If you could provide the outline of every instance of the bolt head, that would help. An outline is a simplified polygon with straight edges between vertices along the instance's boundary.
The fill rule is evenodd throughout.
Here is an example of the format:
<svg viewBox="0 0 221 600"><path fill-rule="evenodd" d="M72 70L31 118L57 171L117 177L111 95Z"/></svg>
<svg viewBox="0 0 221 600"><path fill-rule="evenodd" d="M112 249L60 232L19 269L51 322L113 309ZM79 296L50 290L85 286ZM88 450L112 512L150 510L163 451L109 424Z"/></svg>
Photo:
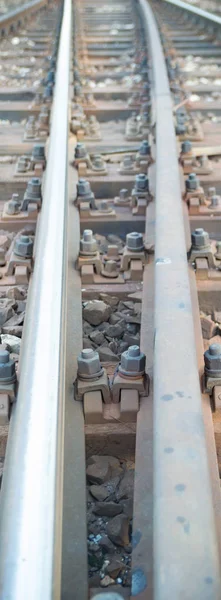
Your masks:
<svg viewBox="0 0 221 600"><path fill-rule="evenodd" d="M181 147L181 151L183 154L191 152L192 148L192 142L188 140L186 140L182 142Z"/></svg>
<svg viewBox="0 0 221 600"><path fill-rule="evenodd" d="M216 195L216 188L214 187L210 187L208 190L208 197L211 198L215 195Z"/></svg>
<svg viewBox="0 0 221 600"><path fill-rule="evenodd" d="M78 142L76 145L75 152L75 158L82 158L86 157L87 153L87 151L85 145L82 143Z"/></svg>
<svg viewBox="0 0 221 600"><path fill-rule="evenodd" d="M18 214L19 212L20 207L20 203L16 200L12 198L12 199L7 202L6 210L7 214L11 215Z"/></svg>
<svg viewBox="0 0 221 600"><path fill-rule="evenodd" d="M31 238L29 236L25 235L21 235L20 237L15 240L14 249L14 253L19 256L28 258L32 257L33 253L33 242Z"/></svg>
<svg viewBox="0 0 221 600"><path fill-rule="evenodd" d="M210 205L211 207L215 207L220 205L220 197L218 195L214 195L211 197L211 201Z"/></svg>
<svg viewBox="0 0 221 600"><path fill-rule="evenodd" d="M137 175L136 174L135 183L135 190L138 192L144 192L149 191L149 182L148 178L145 174L141 173Z"/></svg>
<svg viewBox="0 0 221 600"><path fill-rule="evenodd" d="M211 344L204 354L205 371L209 376L214 377L221 377L221 344Z"/></svg>
<svg viewBox="0 0 221 600"><path fill-rule="evenodd" d="M41 180L38 178L34 177L28 181L27 186L24 197L26 199L30 198L31 199L35 200L41 199Z"/></svg>
<svg viewBox="0 0 221 600"><path fill-rule="evenodd" d="M148 141L147 140L143 140L140 146L139 150L139 154L142 156L146 156L150 155L150 146Z"/></svg>
<svg viewBox="0 0 221 600"><path fill-rule="evenodd" d="M90 182L83 178L80 178L77 184L77 194L78 196L82 196L90 194L91 192Z"/></svg>
<svg viewBox="0 0 221 600"><path fill-rule="evenodd" d="M97 352L90 348L86 349L84 349L78 357L77 362L78 360L78 376L84 378L88 378L92 377L92 378L101 373L102 369L100 361L98 352Z"/></svg>
<svg viewBox="0 0 221 600"><path fill-rule="evenodd" d="M197 178L195 173L190 173L188 177L185 182L186 186L186 190L188 191L195 190L199 189L200 185L199 179Z"/></svg>
<svg viewBox="0 0 221 600"><path fill-rule="evenodd" d="M91 230L83 230L83 235L80 241L80 253L83 254L96 254L97 250L97 242L95 238L93 236L93 231Z"/></svg>
<svg viewBox="0 0 221 600"><path fill-rule="evenodd" d="M11 383L15 381L16 380L15 361L11 359L10 360L10 355L8 351L0 348L0 382L5 383Z"/></svg>
<svg viewBox="0 0 221 600"><path fill-rule="evenodd" d="M196 249L206 248L210 247L210 245L209 234L202 228L197 228L193 233L192 231L191 237L192 243L192 247Z"/></svg>
<svg viewBox="0 0 221 600"><path fill-rule="evenodd" d="M128 196L128 190L126 189L121 189L119 193L119 196L121 200L126 200Z"/></svg>
<svg viewBox="0 0 221 600"><path fill-rule="evenodd" d="M133 232L126 235L126 245L128 249L132 251L139 252L143 251L144 247L143 238L142 234L137 232Z"/></svg>
<svg viewBox="0 0 221 600"><path fill-rule="evenodd" d="M130 346L126 351L122 353L121 358L121 369L124 373L128 372L128 374L133 373L143 373L145 369L146 358L144 354L140 350L139 346L133 345L135 346Z"/></svg>
<svg viewBox="0 0 221 600"><path fill-rule="evenodd" d="M45 160L45 149L44 145L40 144L35 144L37 145L34 145L32 153L33 158L43 160Z"/></svg>

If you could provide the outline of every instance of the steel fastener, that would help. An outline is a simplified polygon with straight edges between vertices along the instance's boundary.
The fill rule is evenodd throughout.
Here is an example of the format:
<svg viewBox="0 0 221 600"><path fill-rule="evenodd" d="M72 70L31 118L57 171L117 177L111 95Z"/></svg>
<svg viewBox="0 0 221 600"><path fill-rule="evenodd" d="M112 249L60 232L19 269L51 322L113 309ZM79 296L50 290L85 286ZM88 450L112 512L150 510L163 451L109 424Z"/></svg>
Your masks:
<svg viewBox="0 0 221 600"><path fill-rule="evenodd" d="M204 354L205 372L206 375L213 378L220 378L221 376L221 344L211 344Z"/></svg>
<svg viewBox="0 0 221 600"><path fill-rule="evenodd" d="M181 143L181 153L184 154L191 152L192 148L192 142L188 140L186 140Z"/></svg>
<svg viewBox="0 0 221 600"><path fill-rule="evenodd" d="M95 238L93 236L93 231L91 230L83 230L83 235L80 241L80 254L89 256L91 255L95 255L97 251L97 242Z"/></svg>
<svg viewBox="0 0 221 600"><path fill-rule="evenodd" d="M29 236L25 235L20 235L20 237L15 240L14 249L14 253L18 256L28 258L32 257L33 253L33 242L31 238Z"/></svg>
<svg viewBox="0 0 221 600"><path fill-rule="evenodd" d="M121 362L119 368L119 372L123 375L131 377L135 377L143 374L145 370L146 358L143 352L141 352L139 346L136 345L128 347L130 348L121 354Z"/></svg>
<svg viewBox="0 0 221 600"><path fill-rule="evenodd" d="M0 348L0 383L10 384L16 381L15 361L12 359L10 359L10 355L8 351Z"/></svg>
<svg viewBox="0 0 221 600"><path fill-rule="evenodd" d="M198 190L200 186L199 179L197 178L195 173L190 173L188 177L185 182L187 191Z"/></svg>
<svg viewBox="0 0 221 600"><path fill-rule="evenodd" d="M136 232L132 232L126 235L126 245L128 249L129 250L133 252L142 252L144 249L143 237L141 233Z"/></svg>
<svg viewBox="0 0 221 600"><path fill-rule="evenodd" d="M192 245L192 249L197 249L195 250L202 249L210 249L210 245L209 234L202 228L197 228L191 235Z"/></svg>
<svg viewBox="0 0 221 600"><path fill-rule="evenodd" d="M78 374L79 378L86 379L91 379L98 378L102 376L104 371L101 365L98 352L97 352L90 348L86 349L83 349L77 359L78 365Z"/></svg>
<svg viewBox="0 0 221 600"><path fill-rule="evenodd" d="M140 192L144 192L149 191L149 182L148 178L145 174L141 173L135 176L135 191L139 193Z"/></svg>

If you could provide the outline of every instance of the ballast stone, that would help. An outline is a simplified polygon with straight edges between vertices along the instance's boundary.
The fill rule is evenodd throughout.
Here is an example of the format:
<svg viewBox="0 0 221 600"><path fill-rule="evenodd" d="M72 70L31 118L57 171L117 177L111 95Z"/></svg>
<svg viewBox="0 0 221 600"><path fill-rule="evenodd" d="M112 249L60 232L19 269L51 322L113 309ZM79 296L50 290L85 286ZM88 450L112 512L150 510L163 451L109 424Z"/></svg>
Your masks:
<svg viewBox="0 0 221 600"><path fill-rule="evenodd" d="M99 325L103 322L107 321L109 319L111 312L111 306L110 306L99 300L96 300L92 301L88 301L85 306L83 310L83 318L92 325Z"/></svg>

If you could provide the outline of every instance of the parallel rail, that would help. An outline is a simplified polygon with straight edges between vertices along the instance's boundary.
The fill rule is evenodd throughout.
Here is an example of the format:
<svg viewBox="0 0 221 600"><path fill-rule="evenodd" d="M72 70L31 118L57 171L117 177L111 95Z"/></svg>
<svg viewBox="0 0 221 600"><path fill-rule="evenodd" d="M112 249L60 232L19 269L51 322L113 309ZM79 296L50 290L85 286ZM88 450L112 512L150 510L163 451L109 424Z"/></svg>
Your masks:
<svg viewBox="0 0 221 600"><path fill-rule="evenodd" d="M153 363L154 367L154 519L154 599L161 600L183 597L203 599L208 597L207 573L211 573L213 584L213 598L219 598L221 593L217 536L215 528L213 502L203 419L201 394L195 345L190 286L188 272L180 182L170 88L159 34L152 10L145 0L139 0L143 16L151 54L154 82L156 130L155 255L155 298L154 303L155 327ZM188 536L183 526L182 522L188 524Z"/></svg>
<svg viewBox="0 0 221 600"><path fill-rule="evenodd" d="M23 340L22 362L18 398L11 417L10 432L8 441L4 482L1 495L0 534L0 583L1 597L16 600L27 598L34 600L60 598L61 577L63 456L65 385L64 377L65 355L64 325L66 310L67 228L67 188L69 91L71 28L71 0L65 0L57 65L56 82L43 206L41 215L33 278L30 285L26 322Z"/></svg>
<svg viewBox="0 0 221 600"><path fill-rule="evenodd" d="M196 353L190 287L187 260L176 144L172 112L171 94L159 34L153 13L146 0L138 0L150 49L154 80L153 91L156 111L155 270L155 329L153 357L154 371L154 498L153 537L154 589L144 591L156 600L166 600L185 597L192 600L221 599L219 554L209 467ZM64 439L65 379L67 360L72 363L72 357L66 357L65 326L67 295L67 269L74 256L67 256L67 223L68 201L67 192L69 77L71 38L71 0L65 0L57 69L49 155L34 271L30 289L24 336L18 401L12 413L1 499L0 526L0 583L1 597L16 600L57 599L61 597L63 478L68 452ZM221 19L178 0L164 0L220 25ZM76 589L76 599L85 600L87 593L85 580L83 589ZM39 7L47 2L42 0L24 6L23 10ZM73 597L73 583L71 579L64 599ZM78 332L77 314L71 315L71 324ZM80 300L79 289L74 300L79 310ZM73 553L78 554L80 549L75 546ZM68 489L68 471L65 483ZM73 497L71 511L75 509ZM65 528L69 528L64 516ZM149 476L144 469L143 476Z"/></svg>
<svg viewBox="0 0 221 600"><path fill-rule="evenodd" d="M9 11L7 14L0 17L0 35L5 35L7 32L12 31L23 22L26 18L30 16L40 9L47 5L48 0L34 0L31 2L25 3L19 8Z"/></svg>
<svg viewBox="0 0 221 600"><path fill-rule="evenodd" d="M181 0L163 0L166 2L178 8L184 9L186 12L193 16L200 17L204 20L205 20L210 24L221 25L221 18L216 15L209 12L201 9L195 6L193 6L188 3L184 2Z"/></svg>

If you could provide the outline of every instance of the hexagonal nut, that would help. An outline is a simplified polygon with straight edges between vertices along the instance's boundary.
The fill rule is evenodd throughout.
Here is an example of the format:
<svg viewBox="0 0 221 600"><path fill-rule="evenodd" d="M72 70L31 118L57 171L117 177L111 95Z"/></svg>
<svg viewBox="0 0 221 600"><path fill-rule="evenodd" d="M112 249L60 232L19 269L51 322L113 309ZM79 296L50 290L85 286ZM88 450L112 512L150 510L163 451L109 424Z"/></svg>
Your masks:
<svg viewBox="0 0 221 600"><path fill-rule="evenodd" d="M83 349L77 360L78 362L78 376L83 379L88 379L101 376L103 372L100 361L98 352L97 352L90 348L86 349Z"/></svg>
<svg viewBox="0 0 221 600"><path fill-rule="evenodd" d="M221 200L220 196L216 195L212 195L214 196L211 196L211 201L210 206L213 207L219 206L221 202Z"/></svg>
<svg viewBox="0 0 221 600"><path fill-rule="evenodd" d="M93 231L91 230L83 230L83 235L80 241L80 252L83 254L87 254L91 253L96 254L97 250L97 242L95 238L93 236Z"/></svg>
<svg viewBox="0 0 221 600"><path fill-rule="evenodd" d="M192 148L192 142L188 140L186 140L181 143L181 153L183 154L191 152Z"/></svg>
<svg viewBox="0 0 221 600"><path fill-rule="evenodd" d="M142 234L137 232L132 232L126 235L126 244L127 248L131 251L139 252L143 251L144 247L143 238Z"/></svg>
<svg viewBox="0 0 221 600"><path fill-rule="evenodd" d="M85 158L87 155L87 151L85 145L85 144L79 142L76 144L75 153L75 158Z"/></svg>
<svg viewBox="0 0 221 600"><path fill-rule="evenodd" d="M16 380L15 361L11 359L10 360L10 355L8 351L0 348L0 382L3 383L11 383L15 381Z"/></svg>
<svg viewBox="0 0 221 600"><path fill-rule="evenodd" d="M198 178L197 178L195 173L190 173L188 177L185 182L187 192L188 191L190 191L199 189L200 185Z"/></svg>
<svg viewBox="0 0 221 600"><path fill-rule="evenodd" d="M39 199L37 198L41 198L41 180L38 178L34 177L28 181L27 186L25 192L25 197L29 197Z"/></svg>
<svg viewBox="0 0 221 600"><path fill-rule="evenodd" d="M202 228L197 228L191 235L192 244L192 248L201 249L210 247L210 245L209 234Z"/></svg>
<svg viewBox="0 0 221 600"><path fill-rule="evenodd" d="M83 178L80 178L77 184L77 196L81 196L90 194L91 192L90 182Z"/></svg>
<svg viewBox="0 0 221 600"><path fill-rule="evenodd" d="M142 173L136 175L135 182L135 190L139 192L139 191L141 192L148 191L149 189L149 181L146 175Z"/></svg>
<svg viewBox="0 0 221 600"><path fill-rule="evenodd" d="M35 144L37 145L34 145L32 153L33 158L43 160L45 160L45 149L44 145L40 144Z"/></svg>
<svg viewBox="0 0 221 600"><path fill-rule="evenodd" d="M204 354L205 373L210 377L218 378L221 377L221 344L211 344Z"/></svg>
<svg viewBox="0 0 221 600"><path fill-rule="evenodd" d="M32 257L33 253L33 241L30 237L25 235L21 235L20 237L15 240L14 249L14 253L19 256L24 257L28 257L26 258Z"/></svg>
<svg viewBox="0 0 221 600"><path fill-rule="evenodd" d="M20 210L20 203L16 200L12 198L7 202L5 206L6 212L7 214L11 215L18 214Z"/></svg>
<svg viewBox="0 0 221 600"><path fill-rule="evenodd" d="M144 354L140 350L139 346L134 345L129 347L126 351L122 353L121 358L120 370L121 372L132 376L138 374L143 374L145 370L146 358Z"/></svg>
<svg viewBox="0 0 221 600"><path fill-rule="evenodd" d="M145 156L150 155L150 146L148 140L143 140L139 148L139 153L141 156Z"/></svg>

